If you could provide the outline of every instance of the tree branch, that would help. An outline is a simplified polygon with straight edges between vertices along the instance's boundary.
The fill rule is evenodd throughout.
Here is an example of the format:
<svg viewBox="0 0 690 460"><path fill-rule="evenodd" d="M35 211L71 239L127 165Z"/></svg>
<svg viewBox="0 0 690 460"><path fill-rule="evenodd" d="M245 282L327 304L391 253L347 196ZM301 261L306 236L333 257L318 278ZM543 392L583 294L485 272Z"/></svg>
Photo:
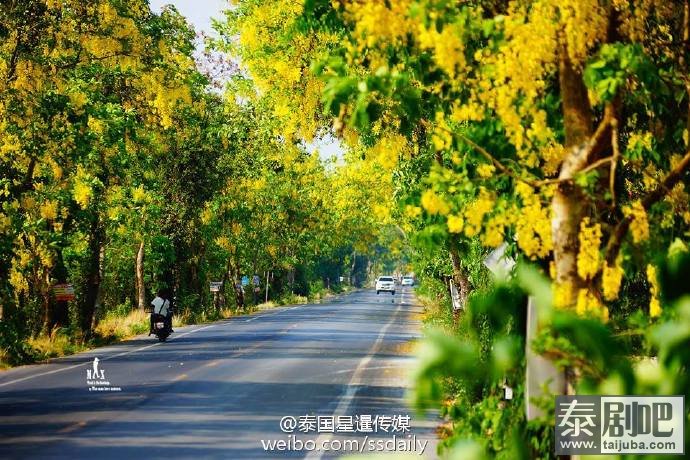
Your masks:
<svg viewBox="0 0 690 460"><path fill-rule="evenodd" d="M690 165L690 149L672 171L659 183L655 189L645 196L642 200L642 206L647 211L655 204L667 195L682 178L683 173L687 170ZM616 227L608 242L606 250L606 260L610 265L614 262L619 252L623 240L626 235L633 220L631 216L626 216Z"/></svg>
<svg viewBox="0 0 690 460"><path fill-rule="evenodd" d="M548 179L526 178L518 176L515 172L501 162L487 150L466 136L445 127L437 127L444 131L460 139L471 147L492 163L496 168L515 180L523 182L535 188L555 184L573 181L575 175L588 172L598 168L604 164L613 161L614 157L608 157L597 161L587 166L582 166L578 168L573 172L565 177L561 174L560 178ZM577 157L584 160L585 165L593 153L601 148L612 125L612 120L616 119L612 116L613 110L606 110L605 115L594 134L587 142L582 153ZM422 123L425 127L429 127L430 123L424 119ZM571 166L580 166L582 162L579 161Z"/></svg>
<svg viewBox="0 0 690 460"><path fill-rule="evenodd" d="M513 178L517 180L525 182L533 186L537 187L537 182L517 176L513 171L504 165L489 152L484 148L465 136L456 132L450 131L450 133L457 136L487 159L498 169Z"/></svg>
<svg viewBox="0 0 690 460"><path fill-rule="evenodd" d="M616 202L615 185L615 177L617 166L620 156L620 150L618 136L618 120L614 117L611 121L611 141L613 152L613 156L611 157L611 161L609 183L610 190L612 203L612 207L615 207Z"/></svg>

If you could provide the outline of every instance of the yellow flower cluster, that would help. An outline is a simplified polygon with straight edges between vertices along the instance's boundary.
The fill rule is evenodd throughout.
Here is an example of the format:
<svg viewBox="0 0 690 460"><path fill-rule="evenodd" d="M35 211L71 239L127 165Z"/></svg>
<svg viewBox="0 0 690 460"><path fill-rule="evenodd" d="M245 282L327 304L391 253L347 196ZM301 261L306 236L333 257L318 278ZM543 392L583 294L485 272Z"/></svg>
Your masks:
<svg viewBox="0 0 690 460"><path fill-rule="evenodd" d="M567 282L559 283L555 281L552 285L553 297L553 303L555 307L563 309L573 306L573 297L574 291L571 283Z"/></svg>
<svg viewBox="0 0 690 460"><path fill-rule="evenodd" d="M464 226L464 220L462 216L458 215L449 215L447 222L448 229L450 233L462 233Z"/></svg>
<svg viewBox="0 0 690 460"><path fill-rule="evenodd" d="M43 69L36 63L29 61L19 61L15 67L15 79L13 83L13 88L19 91L30 92L38 91L42 88L45 81L43 74Z"/></svg>
<svg viewBox="0 0 690 460"><path fill-rule="evenodd" d="M576 308L576 314L583 316L588 316L597 318L604 322L607 322L609 318L609 310L604 306L593 292L586 288L581 288L578 293Z"/></svg>
<svg viewBox="0 0 690 460"><path fill-rule="evenodd" d="M508 220L505 214L500 213L489 218L486 224L484 232L482 236L482 244L487 247L495 248L501 245L505 239L505 227L508 223Z"/></svg>
<svg viewBox="0 0 690 460"><path fill-rule="evenodd" d="M632 235L634 243L638 244L645 241L649 238L649 226L647 214L640 200L636 200L631 206L627 206L623 208L624 215L631 218L630 231Z"/></svg>
<svg viewBox="0 0 690 460"><path fill-rule="evenodd" d="M648 263L646 272L648 280L650 284L650 292L651 298L649 307L650 317L656 317L660 316L662 310L659 298L660 291L659 284L657 276L656 267Z"/></svg>
<svg viewBox="0 0 690 460"><path fill-rule="evenodd" d="M228 237L224 236L220 236L215 239L216 244L223 249L230 252L233 252L235 247L231 242Z"/></svg>
<svg viewBox="0 0 690 460"><path fill-rule="evenodd" d="M490 193L483 187L481 186L479 196L474 201L467 206L464 213L466 224L465 222L464 232L467 237L472 237L478 234L481 230L484 216L492 210L494 206L494 199Z"/></svg>
<svg viewBox="0 0 690 460"><path fill-rule="evenodd" d="M540 198L535 192L533 188L527 184L520 182L516 185L516 193L521 198L522 206L515 213L516 236L518 245L530 259L542 258L546 257L552 249L551 222L549 212L549 208L542 206Z"/></svg>
<svg viewBox="0 0 690 460"><path fill-rule="evenodd" d="M393 2L383 2L379 0L358 0L347 3L346 8L348 19L355 23L355 35L360 42L358 48L373 47L377 45L398 45L413 31L413 23L410 19L408 14L411 4L411 0L400 0Z"/></svg>
<svg viewBox="0 0 690 460"><path fill-rule="evenodd" d="M600 264L600 247L602 234L601 227L599 223L590 224L590 217L585 217L580 224L580 231L578 236L579 242L579 248L577 260L577 271L579 276L584 280L590 280L597 274Z"/></svg>
<svg viewBox="0 0 690 460"><path fill-rule="evenodd" d="M688 219L690 207L690 197L686 191L685 186L682 182L675 185L673 189L669 193L664 200L672 206L673 212L665 213L662 223L663 228L669 228L673 226L675 217L680 215L688 224Z"/></svg>
<svg viewBox="0 0 690 460"><path fill-rule="evenodd" d="M9 281L13 288L15 296L17 297L24 293L28 293L29 286L28 285L28 281L23 275L21 270L13 265L10 270L9 275Z"/></svg>
<svg viewBox="0 0 690 460"><path fill-rule="evenodd" d="M605 39L608 28L608 16L607 11L600 0L550 0L551 3L559 7L560 18L564 28L568 51L571 61L576 65L580 65L586 60L590 50L598 43Z"/></svg>
<svg viewBox="0 0 690 460"><path fill-rule="evenodd" d="M555 142L551 143L541 150L541 155L544 161L543 169L546 176L552 176L556 174L561 163L566 154L566 150L562 144Z"/></svg>
<svg viewBox="0 0 690 460"><path fill-rule="evenodd" d="M1 212L0 213L0 233L2 233L6 232L10 228L12 223L12 219L8 216Z"/></svg>
<svg viewBox="0 0 690 460"><path fill-rule="evenodd" d="M678 4L665 0L643 0L631 2L630 0L613 0L611 3L617 11L621 32L633 42L643 42L650 39L650 24L660 24L660 30L663 22L667 22L671 18L678 18L679 10ZM671 33L659 30L663 39L669 36Z"/></svg>
<svg viewBox="0 0 690 460"><path fill-rule="evenodd" d="M489 178L493 176L495 172L495 168L492 164L483 163L477 167L477 172L481 178Z"/></svg>
<svg viewBox="0 0 690 460"><path fill-rule="evenodd" d="M58 205L57 201L53 200L47 200L41 205L40 210L40 214L42 218L49 220L55 220L58 215Z"/></svg>
<svg viewBox="0 0 690 460"><path fill-rule="evenodd" d="M420 216L422 212L421 208L417 206L407 205L405 209L405 215L410 218L414 219Z"/></svg>
<svg viewBox="0 0 690 460"><path fill-rule="evenodd" d="M459 123L466 121L482 121L484 118L484 112L485 108L478 102L471 99L467 104L454 104L450 115L452 120Z"/></svg>
<svg viewBox="0 0 690 460"><path fill-rule="evenodd" d="M632 132L629 138L627 145L629 150L632 149L652 150L654 137L651 132L646 131L644 132Z"/></svg>
<svg viewBox="0 0 690 460"><path fill-rule="evenodd" d="M88 101L88 98L86 94L80 91L76 91L75 92L71 92L68 96L71 104L77 113L81 113L82 110Z"/></svg>
<svg viewBox="0 0 690 460"><path fill-rule="evenodd" d="M86 171L82 166L78 166L77 172L73 186L73 197L83 210L88 206L92 197L93 193L91 186L89 185L90 177Z"/></svg>
<svg viewBox="0 0 690 460"><path fill-rule="evenodd" d="M620 255L612 266L605 263L602 274L602 286L604 298L609 301L612 301L618 298L619 293L624 271L621 264L622 262Z"/></svg>
<svg viewBox="0 0 690 460"><path fill-rule="evenodd" d="M432 23L432 27L428 28L423 25L419 24L417 38L422 49L429 49L433 51L434 59L439 68L445 72L451 79L455 79L458 73L465 67L464 44L461 38L462 30L456 25L446 25L441 32L437 31L434 23Z"/></svg>
<svg viewBox="0 0 690 460"><path fill-rule="evenodd" d="M447 202L432 190L427 190L422 194L421 201L422 206L429 214L434 215L434 214L447 215L450 211L450 207Z"/></svg>
<svg viewBox="0 0 690 460"><path fill-rule="evenodd" d="M207 225L210 223L213 218L214 214L213 209L207 207L201 212L200 217L200 219L202 223L202 224Z"/></svg>
<svg viewBox="0 0 690 460"><path fill-rule="evenodd" d="M507 136L516 149L519 157L526 166L537 167L539 160L533 147L546 144L555 138L553 131L548 127L545 112L534 104L546 86L546 78L556 70L557 37L559 29L558 22L554 20L557 13L556 6L550 1L532 2L528 8L519 2L510 3L509 13L500 23L504 29L507 39L498 53L488 55L482 59L491 72L487 73L488 83L480 82L486 94L479 97L493 108L505 126Z"/></svg>
<svg viewBox="0 0 690 460"><path fill-rule="evenodd" d="M22 147L19 137L14 134L5 132L1 124L0 126L0 160L6 160L7 158L11 158L18 153L19 153Z"/></svg>
<svg viewBox="0 0 690 460"><path fill-rule="evenodd" d="M433 132L432 137L432 142L436 151L441 151L450 148L452 145L452 140L453 140L451 132L445 120L443 112L437 112L435 117L436 121L436 126Z"/></svg>
<svg viewBox="0 0 690 460"><path fill-rule="evenodd" d="M148 197L144 188L143 185L141 185L132 189L132 198L133 202L139 204L139 203L143 203L147 201Z"/></svg>
<svg viewBox="0 0 690 460"><path fill-rule="evenodd" d="M369 151L369 156L379 163L385 170L391 170L395 168L401 158L409 158L409 148L405 139L402 135L396 134L385 134Z"/></svg>

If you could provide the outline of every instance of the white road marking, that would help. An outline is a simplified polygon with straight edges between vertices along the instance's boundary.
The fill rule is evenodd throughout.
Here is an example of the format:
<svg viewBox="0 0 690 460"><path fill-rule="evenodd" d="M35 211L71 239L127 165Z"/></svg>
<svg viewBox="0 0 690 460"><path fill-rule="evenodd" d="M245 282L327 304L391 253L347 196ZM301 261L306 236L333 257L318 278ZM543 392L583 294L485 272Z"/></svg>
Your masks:
<svg viewBox="0 0 690 460"><path fill-rule="evenodd" d="M361 375L367 367L369 363L377 351L384 338L387 331L396 320L399 313L402 307L402 293L401 293L397 308L389 321L380 331L368 354L360 361L347 386L346 392L341 396L335 409L332 415L335 418L345 415L353 401L361 383ZM325 452L315 450L308 453L304 458L307 459L320 460L323 456ZM316 446L320 446L332 437L330 434L319 435L315 442Z"/></svg>

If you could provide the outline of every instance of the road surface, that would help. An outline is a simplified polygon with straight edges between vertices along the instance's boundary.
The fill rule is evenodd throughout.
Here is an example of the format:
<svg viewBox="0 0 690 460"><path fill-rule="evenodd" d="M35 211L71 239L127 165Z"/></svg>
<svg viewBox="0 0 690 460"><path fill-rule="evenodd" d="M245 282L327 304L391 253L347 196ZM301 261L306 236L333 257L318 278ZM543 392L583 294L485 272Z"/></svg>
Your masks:
<svg viewBox="0 0 690 460"><path fill-rule="evenodd" d="M178 328L166 344L145 336L39 365L25 366L0 373L0 458L130 459L137 458L304 458L315 459L342 456L358 448L365 452L398 446L398 453L407 449L418 455L425 441L424 457L434 458L433 421L418 421L404 403L408 371L413 362L409 348L420 332L419 309L411 290L407 289L393 296L361 290L323 303L286 307L205 325ZM292 434L281 431L280 423L284 416L287 429L297 421ZM408 415L412 417L409 432L405 431ZM351 418L355 432L348 432Z"/></svg>

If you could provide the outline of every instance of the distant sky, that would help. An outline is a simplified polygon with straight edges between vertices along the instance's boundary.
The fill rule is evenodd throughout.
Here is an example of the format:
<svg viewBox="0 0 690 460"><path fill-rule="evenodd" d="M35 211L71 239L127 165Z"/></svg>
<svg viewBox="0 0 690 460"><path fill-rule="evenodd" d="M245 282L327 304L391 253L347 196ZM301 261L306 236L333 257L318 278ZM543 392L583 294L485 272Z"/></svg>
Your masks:
<svg viewBox="0 0 690 460"><path fill-rule="evenodd" d="M211 22L211 18L222 19L222 11L228 8L231 3L227 0L149 0L151 8L154 12L159 12L164 5L173 4L184 17L185 16L194 27L197 32L213 33ZM338 140L330 136L327 136L307 146L310 151L318 150L321 158L326 159L335 156L342 160L343 155L343 148Z"/></svg>
<svg viewBox="0 0 690 460"><path fill-rule="evenodd" d="M201 31L209 33L213 32L211 21L212 17L217 19L222 17L221 12L229 7L230 2L227 0L149 0L151 8L154 12L159 12L164 5L173 4L181 14L185 16L194 26L197 31Z"/></svg>

